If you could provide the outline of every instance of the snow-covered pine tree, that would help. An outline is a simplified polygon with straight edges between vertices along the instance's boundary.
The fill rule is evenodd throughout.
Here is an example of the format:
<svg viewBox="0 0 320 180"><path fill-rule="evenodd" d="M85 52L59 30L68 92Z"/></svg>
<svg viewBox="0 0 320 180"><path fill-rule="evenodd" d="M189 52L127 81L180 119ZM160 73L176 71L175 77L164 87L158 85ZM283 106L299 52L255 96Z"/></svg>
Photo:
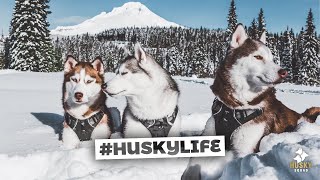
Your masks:
<svg viewBox="0 0 320 180"><path fill-rule="evenodd" d="M270 34L268 40L268 46L270 49L273 55L273 59L276 64L280 65L280 57L278 47L278 35L276 34Z"/></svg>
<svg viewBox="0 0 320 180"><path fill-rule="evenodd" d="M5 52L4 48L5 38L3 34L3 30L2 29L2 33L0 37L0 69L3 69L5 64Z"/></svg>
<svg viewBox="0 0 320 180"><path fill-rule="evenodd" d="M301 68L302 62L301 62L303 58L304 42L305 39L304 34L304 28L302 28L297 38L297 55L296 53L297 62L294 63L296 63L295 68L298 68L294 71L296 71L294 79L296 80L295 84L303 84L302 79L302 73Z"/></svg>
<svg viewBox="0 0 320 180"><path fill-rule="evenodd" d="M234 31L237 24L237 17L236 10L235 1L233 0L231 0L228 16L228 25L227 32L230 36L233 31Z"/></svg>
<svg viewBox="0 0 320 180"><path fill-rule="evenodd" d="M16 2L11 23L10 34L10 55L11 55L9 68L24 71L48 72L52 71L53 67L53 49L49 35L49 29L48 31L49 24L46 19L48 14L50 13L48 4L50 0L16 0Z"/></svg>
<svg viewBox="0 0 320 180"><path fill-rule="evenodd" d="M4 48L4 69L8 69L9 68L10 58L10 52L9 54L10 50L10 44L8 36L6 39L5 37Z"/></svg>
<svg viewBox="0 0 320 180"><path fill-rule="evenodd" d="M4 67L5 61L4 57L4 53L1 49L0 54L0 69L3 69Z"/></svg>
<svg viewBox="0 0 320 180"><path fill-rule="evenodd" d="M320 62L319 51L319 43L316 37L315 30L315 26L313 20L313 14L311 9L310 8L308 15L306 23L306 28L304 34L304 40L302 56L301 63L301 82L306 85L320 85L320 71L319 66Z"/></svg>
<svg viewBox="0 0 320 180"><path fill-rule="evenodd" d="M264 12L262 8L260 8L260 11L258 15L258 20L257 18L258 22L258 27L257 25L258 33L259 38L263 32L266 31L266 23L264 15Z"/></svg>
<svg viewBox="0 0 320 180"><path fill-rule="evenodd" d="M287 29L284 33L282 37L282 43L283 49L281 53L282 53L281 58L281 64L280 64L282 68L286 69L288 71L288 75L286 79L284 80L287 82L291 82L292 80L292 61L293 51L292 36L290 33L288 26Z"/></svg>
<svg viewBox="0 0 320 180"><path fill-rule="evenodd" d="M54 53L53 70L55 72L62 71L63 69L63 49L60 45L60 41L59 37L57 37L54 43Z"/></svg>
<svg viewBox="0 0 320 180"><path fill-rule="evenodd" d="M298 41L299 41L298 37L296 37L293 31L293 29L291 29L290 33L292 37L292 44L293 48L292 53L292 83L298 84L300 71L301 65L299 57L298 48Z"/></svg>
<svg viewBox="0 0 320 180"><path fill-rule="evenodd" d="M255 18L254 18L251 23L250 27L248 29L248 35L253 39L259 39L259 35L258 26Z"/></svg>

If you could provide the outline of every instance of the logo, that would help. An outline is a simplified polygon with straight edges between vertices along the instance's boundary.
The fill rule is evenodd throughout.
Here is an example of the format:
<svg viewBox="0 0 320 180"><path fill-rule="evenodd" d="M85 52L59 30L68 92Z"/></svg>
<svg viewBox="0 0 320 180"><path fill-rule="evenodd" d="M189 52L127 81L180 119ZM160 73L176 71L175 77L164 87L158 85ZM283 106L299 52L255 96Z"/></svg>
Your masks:
<svg viewBox="0 0 320 180"><path fill-rule="evenodd" d="M95 154L97 160L108 159L126 159L149 158L163 158L186 157L196 157L219 156L225 156L225 151L224 136L198 136L196 137L174 137L152 138L140 138L118 139L99 139L95 140Z"/></svg>
<svg viewBox="0 0 320 180"><path fill-rule="evenodd" d="M296 153L296 156L292 159L295 159L291 162L290 163L290 168L294 170L294 172L300 173L303 172L308 172L311 167L312 167L312 163L308 161L305 161L306 157L310 156L306 153L306 152L301 149L303 148L299 148L298 151L294 152Z"/></svg>

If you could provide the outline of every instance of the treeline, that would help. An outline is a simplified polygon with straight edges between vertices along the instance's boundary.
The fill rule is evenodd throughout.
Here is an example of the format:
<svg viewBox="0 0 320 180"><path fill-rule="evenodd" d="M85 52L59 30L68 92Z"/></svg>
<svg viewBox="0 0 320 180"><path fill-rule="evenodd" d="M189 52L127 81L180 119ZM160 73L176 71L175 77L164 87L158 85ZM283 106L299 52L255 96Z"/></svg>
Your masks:
<svg viewBox="0 0 320 180"><path fill-rule="evenodd" d="M101 56L106 66L106 71L112 72L116 69L118 62L126 56L132 49L132 43L136 42L140 42L148 53L152 55L171 75L206 77L215 77L215 72L221 61L223 61L229 44L231 34L238 23L235 2L231 0L228 16L228 28L225 30L221 29L193 28L162 28L158 27L140 28L131 28L111 29L95 35L86 34L82 35L66 37L57 37L50 40L48 28L47 15L51 13L48 4L49 0L35 0L28 3L24 0L17 0L16 3L10 27L10 35L7 39L2 38L0 45L4 44L3 48L0 47L0 68L7 68L24 71L49 72L53 72L62 71L64 60L67 54L73 54L78 60L91 61L97 56ZM284 32L276 33L269 32L267 37L268 45L274 55L274 61L289 71L290 76L287 78L287 82L309 85L320 85L320 51L319 38L316 33L312 12L310 8L304 30L303 28L300 32L295 32L288 27ZM263 11L261 8L258 17L253 19L252 23L246 27L249 36L255 39L259 38L262 32L267 30Z"/></svg>
<svg viewBox="0 0 320 180"><path fill-rule="evenodd" d="M229 44L227 40L229 35L226 31L218 30L211 30L203 28L198 29L178 28L124 28L122 29L112 29L96 35L86 35L58 38L55 39L54 44L55 51L59 53L59 57L64 57L69 53L81 60L91 60L96 56L100 56L103 58L107 71L114 71L119 60L123 59L131 48L133 42L140 42L145 47L146 51L150 54L172 75L190 76L195 75L199 77L215 77L215 71L219 64L224 58L227 48ZM298 33L294 33L292 29L288 29L282 33L268 34L268 45L274 55L274 61L289 71L290 76L287 78L287 82L312 85L319 84L319 67L317 63L319 62L319 42L314 33L311 37L308 32L303 30ZM258 34L255 38L259 38Z"/></svg>
<svg viewBox="0 0 320 180"><path fill-rule="evenodd" d="M152 55L159 63L173 75L189 76L196 75L199 77L214 77L214 71L220 62L224 57L227 45L225 41L226 37L226 33L221 30L211 30L203 28L198 29L180 28L124 28L122 29L112 29L96 35L87 35L58 38L54 41L54 45L55 51L59 52L61 57L65 57L68 54L72 54L80 60L91 60L96 56L101 56L106 65L107 71L114 71L117 66L118 61L124 58L129 52L132 47L132 43L136 42L140 42L148 53Z"/></svg>

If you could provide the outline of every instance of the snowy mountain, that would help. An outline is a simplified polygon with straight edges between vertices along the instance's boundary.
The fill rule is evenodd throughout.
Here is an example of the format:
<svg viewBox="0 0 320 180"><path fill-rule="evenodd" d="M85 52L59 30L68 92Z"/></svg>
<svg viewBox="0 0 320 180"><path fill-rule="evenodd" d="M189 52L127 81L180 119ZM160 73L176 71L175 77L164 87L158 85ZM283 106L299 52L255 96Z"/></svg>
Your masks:
<svg viewBox="0 0 320 180"><path fill-rule="evenodd" d="M64 149L62 142L58 140L62 129L63 113L61 102L61 83L63 79L63 73L47 73L21 72L10 70L0 70L0 84L6 84L0 87L0 108L0 112L2 123L0 127L0 179L85 179L131 180L152 179L164 180L171 179L179 179L188 164L189 158L118 160L96 161L93 156L94 150L93 145L86 141L79 148L71 150ZM263 138L260 145L260 152L256 154L250 154L243 158L237 158L223 168L219 163L221 158L212 158L216 165L212 169L212 174L221 174L221 180L233 180L244 179L248 180L275 179L287 180L298 179L319 179L320 155L320 118L318 117L316 124L304 123L299 126L295 132L276 134L271 134ZM180 88L181 92L179 107L182 116L181 127L184 134L199 134L203 129L207 120L211 114L211 107L214 97L209 87L214 82L212 78L203 79L174 76ZM300 113L310 106L320 106L320 87L301 86L285 83L277 86L277 97L287 106ZM306 161L313 163L309 173L295 173L288 164L295 159L296 151L301 148L308 154ZM109 97L107 101L108 107L116 107L122 112L126 104L125 98L113 98ZM115 74L107 72L106 80L113 78Z"/></svg>
<svg viewBox="0 0 320 180"><path fill-rule="evenodd" d="M51 31L51 35L74 35L87 33L92 34L98 33L108 29L130 27L145 27L149 26L156 27L168 27L172 26L177 27L181 25L168 21L149 10L147 7L139 2L127 2L123 6L114 8L110 13L103 12L100 14L77 25L71 26L59 26L55 29Z"/></svg>

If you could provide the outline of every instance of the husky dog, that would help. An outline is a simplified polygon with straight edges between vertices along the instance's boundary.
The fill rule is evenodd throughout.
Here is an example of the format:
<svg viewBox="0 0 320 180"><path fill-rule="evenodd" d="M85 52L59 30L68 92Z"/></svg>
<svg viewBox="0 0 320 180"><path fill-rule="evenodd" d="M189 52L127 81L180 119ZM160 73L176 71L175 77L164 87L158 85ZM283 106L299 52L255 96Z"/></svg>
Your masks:
<svg viewBox="0 0 320 180"><path fill-rule="evenodd" d="M62 100L65 113L65 118L62 139L65 147L70 148L78 147L81 141L99 138L109 138L111 134L111 122L105 105L106 97L105 93L102 93L101 86L104 82L104 69L102 61L100 57L98 57L90 63L88 62L79 62L75 60L75 58L70 55L68 55L64 67L63 97Z"/></svg>
<svg viewBox="0 0 320 180"><path fill-rule="evenodd" d="M179 90L177 84L171 77L150 55L146 54L138 43L135 46L134 56L130 55L120 62L118 69L116 71L116 76L101 87L108 94L113 97L118 96L125 96L127 100L127 105L123 113L122 125L123 134L125 138L140 137L161 137L172 136L170 137L180 136L180 117L178 107Z"/></svg>
<svg viewBox="0 0 320 180"><path fill-rule="evenodd" d="M220 157L204 159L198 158L191 158L189 165L181 179L199 179L205 175L216 178L220 175L212 175L214 171L220 168L221 172L225 164L234 157L242 157L255 152L259 151L260 140L265 136L271 133L280 133L292 130L296 127L299 120L305 120L311 123L315 121L320 112L320 107L315 107L311 108L300 114L288 108L278 100L276 99L274 86L279 83L287 76L287 72L279 66L273 62L273 57L269 48L265 45L266 41L266 32L261 35L260 40L249 39L243 27L240 23L233 34L229 50L224 61L219 68L213 84L211 88L216 97L212 107L212 115L207 122L202 135L225 135L226 150L230 150L224 159Z"/></svg>

